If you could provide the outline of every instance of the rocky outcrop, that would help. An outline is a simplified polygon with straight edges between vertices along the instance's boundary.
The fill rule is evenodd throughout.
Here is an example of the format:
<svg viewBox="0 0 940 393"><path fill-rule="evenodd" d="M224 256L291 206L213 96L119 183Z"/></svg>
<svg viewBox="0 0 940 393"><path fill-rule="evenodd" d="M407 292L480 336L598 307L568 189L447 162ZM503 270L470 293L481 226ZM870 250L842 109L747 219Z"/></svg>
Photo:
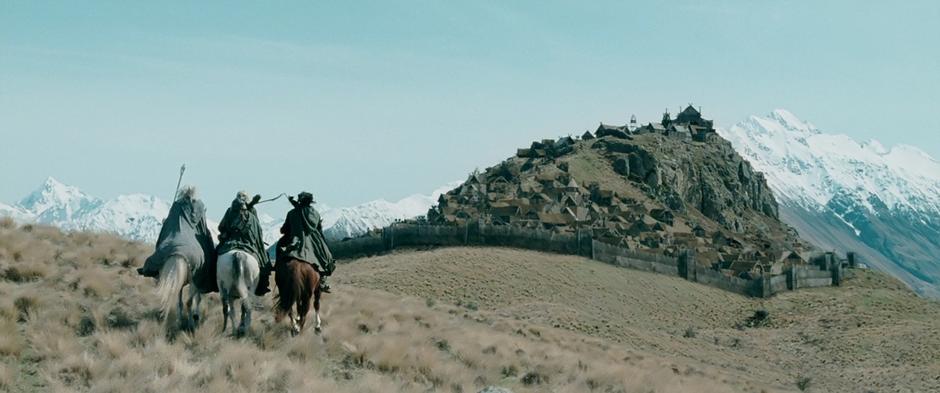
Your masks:
<svg viewBox="0 0 940 393"><path fill-rule="evenodd" d="M728 229L738 233L745 232L745 226L741 215L748 211L755 211L774 219L778 219L778 208L762 174L753 170L749 163L736 154L727 142L719 138L714 138L707 143L692 143L652 134L627 140L613 140L601 139L593 144L592 148L599 150L612 164L613 170L630 181L646 186L651 196L664 202L669 208L679 210L690 208L698 210L705 216L722 224Z"/></svg>

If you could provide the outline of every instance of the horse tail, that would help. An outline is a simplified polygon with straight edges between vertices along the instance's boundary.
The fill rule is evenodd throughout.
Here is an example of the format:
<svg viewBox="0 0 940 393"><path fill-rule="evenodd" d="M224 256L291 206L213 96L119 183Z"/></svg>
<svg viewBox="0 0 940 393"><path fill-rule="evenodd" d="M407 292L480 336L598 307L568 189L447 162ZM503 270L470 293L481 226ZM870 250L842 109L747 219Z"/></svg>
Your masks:
<svg viewBox="0 0 940 393"><path fill-rule="evenodd" d="M282 263L277 263L275 266L275 282L278 292L274 297L277 313L281 315L288 314L290 311L295 297L294 288L292 284L291 270L289 265L294 262L289 261Z"/></svg>
<svg viewBox="0 0 940 393"><path fill-rule="evenodd" d="M234 257L233 276L233 281L240 299L249 299L248 286L244 280L247 280L249 276L248 271L248 262L246 254L242 252L235 252L233 256Z"/></svg>
<svg viewBox="0 0 940 393"><path fill-rule="evenodd" d="M174 305L174 299L178 296L184 285L186 285L189 273L187 263L183 257L174 255L168 258L161 269L158 284L158 295L161 301L161 308L164 316L168 316Z"/></svg>

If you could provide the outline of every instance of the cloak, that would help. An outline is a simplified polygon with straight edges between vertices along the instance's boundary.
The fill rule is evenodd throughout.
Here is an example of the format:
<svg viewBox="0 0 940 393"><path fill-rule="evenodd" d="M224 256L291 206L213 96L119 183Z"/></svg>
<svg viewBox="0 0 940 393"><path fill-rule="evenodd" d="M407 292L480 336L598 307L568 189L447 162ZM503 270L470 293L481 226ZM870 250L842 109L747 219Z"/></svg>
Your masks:
<svg viewBox="0 0 940 393"><path fill-rule="evenodd" d="M321 218L317 211L310 205L296 207L288 213L282 231L286 238L284 256L304 261L316 266L320 272L332 272L334 264L333 258L322 232Z"/></svg>
<svg viewBox="0 0 940 393"><path fill-rule="evenodd" d="M217 292L216 273L216 258L214 241L206 223L206 212L205 207L201 201L187 198L181 198L174 202L167 217L163 222L154 253L146 259L142 271L152 273L160 271L168 258L172 256L181 256L187 259L194 269L193 283L202 290L208 292Z"/></svg>
<svg viewBox="0 0 940 393"><path fill-rule="evenodd" d="M244 201L236 199L228 209L219 225L219 244L217 254L221 255L235 249L241 250L252 254L262 267L271 265L263 240L263 234L256 210Z"/></svg>

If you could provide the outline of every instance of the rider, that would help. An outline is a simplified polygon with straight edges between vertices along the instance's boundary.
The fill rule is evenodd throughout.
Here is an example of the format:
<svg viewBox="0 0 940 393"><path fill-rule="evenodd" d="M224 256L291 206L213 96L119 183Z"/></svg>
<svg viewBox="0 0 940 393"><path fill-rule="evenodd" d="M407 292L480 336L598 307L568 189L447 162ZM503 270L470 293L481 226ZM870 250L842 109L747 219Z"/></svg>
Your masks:
<svg viewBox="0 0 940 393"><path fill-rule="evenodd" d="M185 256L193 266L197 267L193 279L197 286L209 292L216 291L215 247L212 235L206 224L206 209L202 202L196 198L196 191L194 187L188 186L182 189L171 207L167 217L163 222L154 252L151 256L146 259L143 267L136 269L141 276L157 278L164 263L170 256Z"/></svg>
<svg viewBox="0 0 940 393"><path fill-rule="evenodd" d="M330 288L326 281L326 277L332 274L335 267L335 263L324 237L322 229L322 221L320 216L313 206L314 202L312 194L301 191L296 200L292 197L287 197L294 208L288 212L285 222L280 230L283 236L278 243L278 259L282 256L300 260L311 264L317 269L321 276L320 283L320 291L330 293Z"/></svg>
<svg viewBox="0 0 940 393"><path fill-rule="evenodd" d="M271 263L265 248L261 226L254 207L261 199L261 195L255 195L250 202L246 193L240 190L228 209L219 225L219 244L216 255L221 255L234 249L242 250L253 255L259 264L260 271L259 282L254 293L258 296L262 296L269 291L269 275L273 267Z"/></svg>

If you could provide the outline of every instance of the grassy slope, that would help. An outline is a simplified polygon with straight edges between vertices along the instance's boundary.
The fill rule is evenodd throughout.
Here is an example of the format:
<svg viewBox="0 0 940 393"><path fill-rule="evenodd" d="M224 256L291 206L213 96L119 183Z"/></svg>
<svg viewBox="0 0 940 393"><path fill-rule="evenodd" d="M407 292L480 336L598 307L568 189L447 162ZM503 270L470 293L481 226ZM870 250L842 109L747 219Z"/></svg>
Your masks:
<svg viewBox="0 0 940 393"><path fill-rule="evenodd" d="M349 264L340 269L342 281L354 285L463 303L473 303L498 315L586 334L644 352L743 373L746 378L786 386L803 376L822 391L860 391L904 387L911 391L938 391L940 382L940 304L919 298L894 279L873 271L859 271L841 288L820 288L787 293L768 300L749 299L675 278L617 268L574 257L505 249L457 248L374 257ZM740 330L734 327L761 307L771 312L770 327ZM696 337L684 337L691 327Z"/></svg>
<svg viewBox="0 0 940 393"><path fill-rule="evenodd" d="M742 375L732 376L714 368L652 355L596 338L438 301L389 293L381 290L338 283L324 303L325 333L319 337L309 331L297 338L289 337L286 326L274 325L269 311L259 311L250 337L239 340L221 334L220 307L216 295L208 298L206 323L193 335L181 334L160 321L152 280L139 279L133 271L147 253L147 247L106 236L79 233L64 235L52 228L13 229L8 222L0 224L0 391L188 392L319 391L357 392L430 391L474 392L489 384L507 385L518 392L553 391L577 392L592 388L602 391L697 391L710 392L761 391Z"/></svg>
<svg viewBox="0 0 940 393"><path fill-rule="evenodd" d="M339 266L334 293L324 300L325 334L290 338L285 326L275 326L268 311L259 311L251 335L241 341L222 335L218 297L209 297L205 324L192 336L169 330L159 319L152 281L139 279L131 268L140 265L148 247L104 236L75 233L66 236L51 228L15 229L0 221L0 391L197 391L220 392L265 391L476 391L488 384L506 385L517 391L692 391L711 392L795 390L797 374L808 375L819 389L853 390L870 382L902 383L916 391L926 391L940 383L926 378L937 374L937 308L874 275L865 275L846 290L827 289L782 296L765 304L773 316L774 327L739 331L731 327L758 306L758 302L671 278L615 268L577 258L503 249L448 249L381 256ZM855 316L831 317L828 308L855 308ZM861 334L858 344L840 344L835 338ZM844 376L825 374L839 368Z"/></svg>

